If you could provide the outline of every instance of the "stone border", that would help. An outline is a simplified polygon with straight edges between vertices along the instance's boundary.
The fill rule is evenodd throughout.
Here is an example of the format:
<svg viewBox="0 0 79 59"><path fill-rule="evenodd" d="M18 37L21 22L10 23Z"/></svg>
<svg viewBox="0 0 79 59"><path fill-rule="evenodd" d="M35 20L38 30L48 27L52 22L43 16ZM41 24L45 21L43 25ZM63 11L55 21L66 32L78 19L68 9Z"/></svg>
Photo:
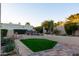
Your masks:
<svg viewBox="0 0 79 59"><path fill-rule="evenodd" d="M19 40L17 40L19 39L15 40L16 48L17 48L20 55L23 56L27 56L31 54L31 53L35 53L33 52L26 46Z"/></svg>

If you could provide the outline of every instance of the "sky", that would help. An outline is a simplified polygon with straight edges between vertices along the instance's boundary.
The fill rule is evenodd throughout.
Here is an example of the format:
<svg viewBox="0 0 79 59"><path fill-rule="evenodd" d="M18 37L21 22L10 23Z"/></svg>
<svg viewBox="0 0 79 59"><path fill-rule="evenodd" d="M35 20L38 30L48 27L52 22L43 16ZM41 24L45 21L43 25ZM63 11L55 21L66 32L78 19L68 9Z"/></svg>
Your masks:
<svg viewBox="0 0 79 59"><path fill-rule="evenodd" d="M79 13L79 4L77 3L4 3L2 4L1 5L1 22L4 23L8 23L12 22L14 24L18 24L19 22L23 25L27 22L29 22L31 25L36 26L40 26L43 21L48 20L53 20L55 22L62 21L66 21L66 18L72 14L74 14Z"/></svg>

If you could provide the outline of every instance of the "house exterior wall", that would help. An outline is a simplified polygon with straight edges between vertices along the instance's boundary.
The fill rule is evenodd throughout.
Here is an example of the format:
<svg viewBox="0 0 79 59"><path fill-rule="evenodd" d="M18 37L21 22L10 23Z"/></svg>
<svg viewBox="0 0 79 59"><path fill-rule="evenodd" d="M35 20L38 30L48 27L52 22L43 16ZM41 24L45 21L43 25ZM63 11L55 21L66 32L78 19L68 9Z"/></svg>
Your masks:
<svg viewBox="0 0 79 59"><path fill-rule="evenodd" d="M1 29L7 29L8 30L7 35L7 37L12 37L13 34L14 36L14 29L21 29L32 30L33 32L33 29L34 31L33 26L27 24L27 25L14 24L10 24L2 23L0 25L1 25Z"/></svg>
<svg viewBox="0 0 79 59"><path fill-rule="evenodd" d="M79 28L75 33L76 36L79 36Z"/></svg>
<svg viewBox="0 0 79 59"><path fill-rule="evenodd" d="M65 26L58 26L53 29L56 29L60 31L60 35L65 34L66 34L64 27Z"/></svg>
<svg viewBox="0 0 79 59"><path fill-rule="evenodd" d="M61 34L66 34L64 26L58 26L54 29L57 29L61 31L60 35ZM76 29L75 35L78 36L79 36L79 28L77 31Z"/></svg>

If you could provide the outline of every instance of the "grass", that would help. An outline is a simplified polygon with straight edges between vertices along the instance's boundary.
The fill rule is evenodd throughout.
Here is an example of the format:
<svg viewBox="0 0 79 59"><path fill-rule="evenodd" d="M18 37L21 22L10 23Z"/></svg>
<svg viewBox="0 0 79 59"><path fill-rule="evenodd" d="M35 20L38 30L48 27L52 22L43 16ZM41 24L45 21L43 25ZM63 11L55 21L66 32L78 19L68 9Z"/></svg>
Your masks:
<svg viewBox="0 0 79 59"><path fill-rule="evenodd" d="M49 49L53 48L57 43L56 41L53 41L45 39L32 38L30 39L25 39L20 41L23 43L34 52L37 52Z"/></svg>

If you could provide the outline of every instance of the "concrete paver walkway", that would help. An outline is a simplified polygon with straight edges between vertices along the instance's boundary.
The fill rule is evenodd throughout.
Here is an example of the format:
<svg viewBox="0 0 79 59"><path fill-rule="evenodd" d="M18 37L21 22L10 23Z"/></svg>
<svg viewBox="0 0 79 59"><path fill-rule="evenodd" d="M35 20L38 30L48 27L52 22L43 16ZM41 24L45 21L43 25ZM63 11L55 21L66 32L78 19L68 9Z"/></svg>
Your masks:
<svg viewBox="0 0 79 59"><path fill-rule="evenodd" d="M51 49L43 51L30 54L29 56L67 56L78 55L79 57L79 46L69 45L59 43L52 49Z"/></svg>

